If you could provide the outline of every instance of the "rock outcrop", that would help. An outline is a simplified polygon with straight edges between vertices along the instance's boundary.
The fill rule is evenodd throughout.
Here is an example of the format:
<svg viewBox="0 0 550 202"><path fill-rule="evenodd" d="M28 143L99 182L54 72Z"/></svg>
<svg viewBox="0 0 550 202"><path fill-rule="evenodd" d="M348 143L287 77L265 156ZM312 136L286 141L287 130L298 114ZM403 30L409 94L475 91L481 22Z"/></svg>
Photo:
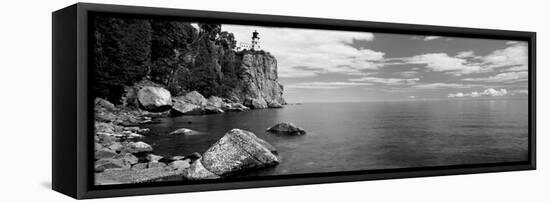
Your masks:
<svg viewBox="0 0 550 202"><path fill-rule="evenodd" d="M306 131L303 129L298 127L291 123L279 123L266 130L269 132L279 134L298 135L302 135L306 134Z"/></svg>
<svg viewBox="0 0 550 202"><path fill-rule="evenodd" d="M274 147L259 138L251 132L239 129L233 129L228 132L202 155L200 162L205 169L215 174L215 175L224 177L236 175L248 171L273 166L277 165L279 162L278 157L272 151Z"/></svg>
<svg viewBox="0 0 550 202"><path fill-rule="evenodd" d="M283 97L283 86L278 81L277 62L275 57L266 52L248 52L243 54L240 68L242 72L240 76L241 80L241 88L234 90L234 97L235 97L248 107L253 108L265 108L269 107L268 103L272 103L272 106L282 106L286 103Z"/></svg>

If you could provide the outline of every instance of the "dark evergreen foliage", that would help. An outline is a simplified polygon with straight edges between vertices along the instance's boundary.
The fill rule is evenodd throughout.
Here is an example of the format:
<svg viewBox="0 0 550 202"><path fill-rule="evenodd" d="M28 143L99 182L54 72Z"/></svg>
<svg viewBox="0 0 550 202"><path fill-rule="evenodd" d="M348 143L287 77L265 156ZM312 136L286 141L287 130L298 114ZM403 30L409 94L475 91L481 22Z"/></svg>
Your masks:
<svg viewBox="0 0 550 202"><path fill-rule="evenodd" d="M95 22L95 35L94 54L95 59L94 76L94 92L97 97L105 98L113 102L118 102L123 93L124 86L130 86L143 80L149 80L164 86L174 95L179 95L195 90L208 97L214 95L222 97L226 97L230 91L239 85L239 71L241 56L235 52L236 42L233 34L228 32L221 32L221 24L199 24L199 31L188 22L164 20L148 20L96 17Z"/></svg>

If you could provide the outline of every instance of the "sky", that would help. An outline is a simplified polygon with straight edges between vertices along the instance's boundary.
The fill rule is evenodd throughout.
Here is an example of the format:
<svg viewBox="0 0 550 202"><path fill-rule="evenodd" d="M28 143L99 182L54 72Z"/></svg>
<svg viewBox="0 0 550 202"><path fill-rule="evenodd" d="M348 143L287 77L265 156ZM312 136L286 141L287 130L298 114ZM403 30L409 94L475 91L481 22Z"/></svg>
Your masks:
<svg viewBox="0 0 550 202"><path fill-rule="evenodd" d="M347 102L455 99L469 100L484 99L503 99L519 97L525 98L528 92L528 54L526 42L514 41L432 36L422 36L395 34L288 28L233 25L222 25L222 31L233 32L238 43L250 43L253 30L259 31L261 48L277 58L279 82L284 86L284 97L289 103L304 102Z"/></svg>

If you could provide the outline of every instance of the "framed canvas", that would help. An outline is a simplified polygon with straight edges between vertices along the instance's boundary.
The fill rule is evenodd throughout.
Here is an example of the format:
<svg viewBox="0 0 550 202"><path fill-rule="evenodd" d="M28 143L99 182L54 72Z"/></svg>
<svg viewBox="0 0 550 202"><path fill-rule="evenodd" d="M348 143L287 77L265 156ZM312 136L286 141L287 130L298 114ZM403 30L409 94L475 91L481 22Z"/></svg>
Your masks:
<svg viewBox="0 0 550 202"><path fill-rule="evenodd" d="M90 198L323 183L525 170L535 170L536 33L527 32L296 17L80 3L53 12L53 189L75 198Z"/></svg>

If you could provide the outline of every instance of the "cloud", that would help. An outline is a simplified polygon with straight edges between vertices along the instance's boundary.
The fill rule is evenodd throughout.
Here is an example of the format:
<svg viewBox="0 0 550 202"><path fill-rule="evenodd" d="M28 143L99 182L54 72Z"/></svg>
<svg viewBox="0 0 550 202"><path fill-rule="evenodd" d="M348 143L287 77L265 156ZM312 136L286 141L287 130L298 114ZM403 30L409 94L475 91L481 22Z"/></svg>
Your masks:
<svg viewBox="0 0 550 202"><path fill-rule="evenodd" d="M469 84L451 83L429 83L427 84L419 84L411 86L414 88L429 89L450 88L468 88L477 87L480 85L473 84Z"/></svg>
<svg viewBox="0 0 550 202"><path fill-rule="evenodd" d="M475 57L474 51L461 51L460 53L459 51L455 57L460 58L470 58Z"/></svg>
<svg viewBox="0 0 550 202"><path fill-rule="evenodd" d="M495 90L494 88L490 88L480 92L475 91L468 93L463 93L461 92L448 94L448 96L446 97L452 98L471 97L479 97L484 96L497 97L504 96L508 95L508 91L505 89Z"/></svg>
<svg viewBox="0 0 550 202"><path fill-rule="evenodd" d="M496 68L500 71L526 71L528 64L528 57L527 44L524 42L515 42L513 43L506 43L510 46L502 49L496 50L485 56L478 56L472 51L465 51L459 52L454 57L442 52L436 53L428 53L409 57L397 58L388 58L384 60L386 65L392 65L415 64L425 65L424 68L434 72L441 72L456 76L460 76L469 74L493 72ZM507 68L503 70L498 68Z"/></svg>
<svg viewBox="0 0 550 202"><path fill-rule="evenodd" d="M284 86L287 88L308 89L336 89L350 87L364 86L368 86L372 85L371 83L367 83L349 82L305 82L301 83L298 83Z"/></svg>
<svg viewBox="0 0 550 202"><path fill-rule="evenodd" d="M429 53L427 54L419 55L404 59L406 63L413 64L424 64L426 68L432 71L437 72L443 72L458 76L464 74L466 74L482 72L484 69L480 66L476 64L468 62L468 60L463 58L459 58L450 56L446 53Z"/></svg>
<svg viewBox="0 0 550 202"><path fill-rule="evenodd" d="M530 92L526 89L519 89L517 90L512 90L510 93L513 95L526 95Z"/></svg>
<svg viewBox="0 0 550 202"><path fill-rule="evenodd" d="M425 36L423 40L425 41L428 41L438 39L442 37L438 36L427 36L426 37Z"/></svg>
<svg viewBox="0 0 550 202"><path fill-rule="evenodd" d="M360 82L367 82L383 84L390 85L410 85L415 83L421 79L417 78L389 78L371 77L363 77L359 78L349 79L349 81Z"/></svg>
<svg viewBox="0 0 550 202"><path fill-rule="evenodd" d="M234 33L235 37L238 42L250 43L250 39L252 31L257 30L260 34L260 46L265 50L277 57L279 71L280 77L303 77L314 76L325 73L333 73L353 75L361 75L364 70L370 70L377 69L383 65L378 62L384 58L385 53L368 49L359 49L355 48L350 45L354 40L365 41L370 41L374 40L374 34L365 32L334 31L326 30L283 28L277 28L253 26L227 25L223 25L221 29ZM297 69L296 66L302 66L311 67L311 69Z"/></svg>
<svg viewBox="0 0 550 202"><path fill-rule="evenodd" d="M496 75L487 77L473 78L465 78L462 80L467 81L488 82L499 82L512 83L516 82L525 81L528 79L528 72L526 71L522 71L520 72L510 72L500 73Z"/></svg>
<svg viewBox="0 0 550 202"><path fill-rule="evenodd" d="M497 68L513 66L523 66L528 67L528 56L527 43L523 42L515 42L508 45L511 45L503 49L493 51L492 53L486 56L482 57L483 65L489 68Z"/></svg>
<svg viewBox="0 0 550 202"><path fill-rule="evenodd" d="M414 71L402 71L404 72L399 72L397 73L403 77L408 78L417 77L419 73L420 72Z"/></svg>

